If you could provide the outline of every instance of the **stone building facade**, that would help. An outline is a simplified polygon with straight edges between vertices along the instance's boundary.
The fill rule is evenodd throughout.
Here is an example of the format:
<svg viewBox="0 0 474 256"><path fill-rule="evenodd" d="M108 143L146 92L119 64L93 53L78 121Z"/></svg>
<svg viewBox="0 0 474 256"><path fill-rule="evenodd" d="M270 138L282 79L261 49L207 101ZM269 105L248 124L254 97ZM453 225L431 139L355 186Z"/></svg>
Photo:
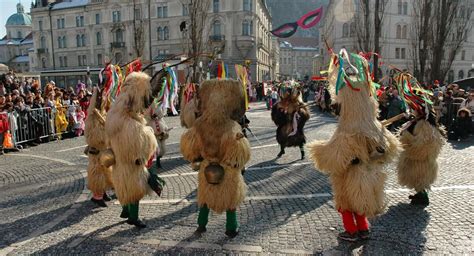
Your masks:
<svg viewBox="0 0 474 256"><path fill-rule="evenodd" d="M389 0L387 3L382 24L380 45L382 46L381 54L382 62L381 71L383 75L389 75L389 68L388 64L404 69L414 72L413 64L414 58L413 46L414 42L414 22L415 18L414 5L416 1L400 0ZM359 9L358 5L359 1L338 0L332 3L323 18L320 28L320 45L324 45L326 40L337 53L341 48L345 48L351 51L357 51L358 48L357 37L355 29L354 15ZM471 30L454 60L445 80L449 82L455 80L474 76L474 34ZM321 63L326 66L315 67L316 70L326 70L329 62L329 54L325 47L321 47L320 54L324 59ZM467 4L460 9L458 15L466 15L474 10L474 1L463 1ZM474 23L474 15L471 14L470 19L471 28ZM373 6L374 0L369 1Z"/></svg>
<svg viewBox="0 0 474 256"><path fill-rule="evenodd" d="M284 79L301 79L310 78L313 73L313 58L319 51L317 47L303 46L295 46L285 40L280 43L280 77Z"/></svg>
<svg viewBox="0 0 474 256"><path fill-rule="evenodd" d="M25 13L23 5L20 3L17 4L17 13L10 15L5 25L7 34L0 40L0 63L5 64L18 73L30 72L29 57L29 52L33 50L33 41L31 31L32 31L31 22L31 18L29 14Z"/></svg>
<svg viewBox="0 0 474 256"><path fill-rule="evenodd" d="M99 68L107 57L117 63L126 63L137 56L134 37L138 27L144 30L140 42L142 58L145 62L187 52L186 29L180 28L184 21L189 23L189 3L185 0L138 0L134 1L122 0L72 0L56 1L50 4L46 3L52 1L38 0L31 11L33 23L34 53L33 67L36 71L71 69ZM203 38L207 52L212 52L215 47L223 47L219 57L230 67L236 64L243 64L250 59L252 80L272 79L272 47L270 30L271 26L271 18L264 0L209 0L210 4L207 23ZM234 68L229 68L232 77Z"/></svg>

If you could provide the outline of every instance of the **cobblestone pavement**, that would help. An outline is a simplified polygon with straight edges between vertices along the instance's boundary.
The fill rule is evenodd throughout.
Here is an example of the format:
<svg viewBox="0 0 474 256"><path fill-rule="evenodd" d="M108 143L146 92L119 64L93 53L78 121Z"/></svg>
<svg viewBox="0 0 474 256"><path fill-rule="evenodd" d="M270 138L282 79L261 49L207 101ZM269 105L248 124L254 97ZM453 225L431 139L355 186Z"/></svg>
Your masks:
<svg viewBox="0 0 474 256"><path fill-rule="evenodd" d="M124 255L228 254L249 255L309 254L338 255L354 254L359 255L431 255L446 254L465 255L474 254L474 199L474 152L472 142L446 144L440 158L440 175L431 192L431 206L424 208L409 206L408 196L411 192L397 185L394 165L388 166L389 178L387 185L387 209L383 214L371 220L372 228L372 238L366 242L350 243L337 241L337 234L342 231L342 224L332 201L330 185L326 176L316 171L308 160L299 161L299 149L291 147L281 159L274 159L279 150L274 137L275 128L263 103L251 104L252 109L248 114L252 129L258 140L251 136L252 158L247 168L245 179L249 188L247 198L238 211L241 226L239 236L230 240L224 235L225 215L211 214L208 232L199 237L195 235L197 215L196 195L197 175L181 157L179 151L179 138L183 130L179 125L179 117L167 117L167 121L173 128L169 141L169 151L164 159L161 174L168 183L161 198L151 195L141 202L140 215L148 225L147 229L139 230L126 224L119 218L120 206L117 202L110 202L108 208L96 208L89 200L90 196L85 187L85 173L87 159L82 153L85 143L83 138L70 139L44 144L0 157L0 222L0 254L22 255L26 254L81 255L113 254ZM329 138L337 124L334 118L314 111L306 127L308 140Z"/></svg>

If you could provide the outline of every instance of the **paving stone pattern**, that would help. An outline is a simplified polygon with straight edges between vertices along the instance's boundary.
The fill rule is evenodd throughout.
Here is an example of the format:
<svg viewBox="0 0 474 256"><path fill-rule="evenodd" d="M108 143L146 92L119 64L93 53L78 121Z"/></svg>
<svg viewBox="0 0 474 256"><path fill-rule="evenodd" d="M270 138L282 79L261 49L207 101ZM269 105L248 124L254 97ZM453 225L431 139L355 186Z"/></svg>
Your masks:
<svg viewBox="0 0 474 256"><path fill-rule="evenodd" d="M430 194L431 204L425 208L410 206L407 196L413 192L403 189L397 183L394 163L385 169L389 174L387 185L387 208L383 214L371 220L371 239L364 242L349 243L337 240L337 234L343 230L340 218L332 201L330 185L326 176L316 171L309 160L299 160L299 148L289 148L281 159L274 158L279 150L275 140L275 128L263 103L251 104L252 109L248 114L253 132L259 140L248 134L253 149L252 157L244 177L248 186L248 198L238 210L241 227L236 238L230 239L225 236L225 215L211 214L207 232L201 235L195 235L198 208L196 204L197 173L179 155L179 138L184 130L179 125L179 117L170 117L166 119L170 126L175 127L171 132L167 154L164 158L161 173L167 182L162 198L147 195L140 207L140 215L149 226L141 231L126 224L119 217L121 206L115 202L108 202L109 208L97 208L88 200L90 196L82 194L86 184L83 173L87 165L87 159L82 152L85 144L83 137L52 142L27 149L19 153L0 156L0 228L0 254L23 255L199 255L207 254L224 255L311 255L422 255L470 255L474 254L474 199L473 141L445 145L440 158L440 175ZM314 111L306 127L308 140L327 139L331 136L337 124L337 119Z"/></svg>

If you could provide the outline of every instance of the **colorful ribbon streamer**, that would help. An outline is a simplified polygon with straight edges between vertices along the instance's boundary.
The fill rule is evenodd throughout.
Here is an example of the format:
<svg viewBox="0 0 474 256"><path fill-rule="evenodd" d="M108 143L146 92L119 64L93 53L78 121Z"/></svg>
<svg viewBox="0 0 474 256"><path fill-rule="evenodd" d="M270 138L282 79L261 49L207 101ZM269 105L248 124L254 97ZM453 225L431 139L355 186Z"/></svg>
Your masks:
<svg viewBox="0 0 474 256"><path fill-rule="evenodd" d="M249 83L248 82L249 74L248 76L247 68L241 65L236 64L234 67L235 67L235 71L237 75L239 81L241 81L242 85L242 87L245 99L245 107L247 111L249 107L247 87Z"/></svg>

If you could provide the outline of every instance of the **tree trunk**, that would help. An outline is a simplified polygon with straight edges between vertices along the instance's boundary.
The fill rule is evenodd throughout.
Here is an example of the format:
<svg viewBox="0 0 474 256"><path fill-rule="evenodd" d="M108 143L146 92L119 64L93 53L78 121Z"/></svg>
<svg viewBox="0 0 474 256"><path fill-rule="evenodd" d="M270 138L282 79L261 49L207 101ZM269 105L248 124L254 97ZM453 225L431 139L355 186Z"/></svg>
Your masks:
<svg viewBox="0 0 474 256"><path fill-rule="evenodd" d="M377 54L374 54L373 60L373 64L374 82L378 82L379 78L379 74L378 69L379 69L378 60L378 54L380 54L380 43L381 25L381 21L379 15L380 4L380 0L376 0L375 2L374 17L374 27L375 31L374 36L374 52Z"/></svg>

